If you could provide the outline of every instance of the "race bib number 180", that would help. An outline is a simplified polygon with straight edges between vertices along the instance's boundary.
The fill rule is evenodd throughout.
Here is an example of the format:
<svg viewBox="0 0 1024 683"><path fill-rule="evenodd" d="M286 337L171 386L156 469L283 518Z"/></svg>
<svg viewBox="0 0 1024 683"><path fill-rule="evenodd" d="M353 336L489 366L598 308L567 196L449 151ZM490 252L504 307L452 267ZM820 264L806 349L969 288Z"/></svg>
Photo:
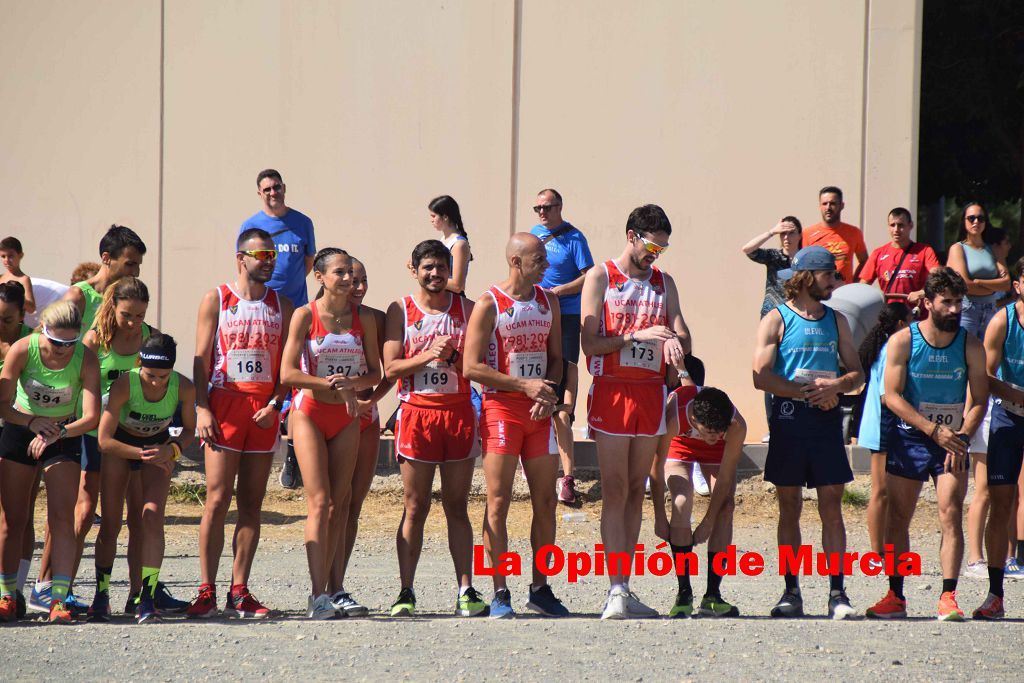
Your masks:
<svg viewBox="0 0 1024 683"><path fill-rule="evenodd" d="M252 382L271 383L271 365L269 352L264 349L236 349L227 352L227 380L233 383Z"/></svg>
<svg viewBox="0 0 1024 683"><path fill-rule="evenodd" d="M931 422L948 428L954 431L960 430L963 421L964 403L950 404L924 402L920 402L918 406L918 411L927 419Z"/></svg>

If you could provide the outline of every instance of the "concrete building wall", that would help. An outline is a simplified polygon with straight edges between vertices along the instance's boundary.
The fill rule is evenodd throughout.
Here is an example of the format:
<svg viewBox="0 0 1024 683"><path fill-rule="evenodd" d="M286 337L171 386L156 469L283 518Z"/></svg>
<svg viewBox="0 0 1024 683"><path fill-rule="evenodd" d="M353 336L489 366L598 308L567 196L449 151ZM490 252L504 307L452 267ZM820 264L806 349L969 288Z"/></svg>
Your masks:
<svg viewBox="0 0 1024 683"><path fill-rule="evenodd" d="M1 178L8 200L8 230L25 241L27 272L63 281L77 261L94 257L99 236L112 221L134 226L151 247L142 275L161 294L149 317L181 340L181 368L189 370L196 308L202 292L233 276L232 242L241 221L259 209L254 175L268 165L283 172L290 205L313 217L319 246L341 246L366 261L371 282L368 301L382 308L412 287L404 265L415 242L433 236L425 205L434 195L450 194L459 199L474 251L467 291L475 295L504 274L503 245L510 232L531 227L536 190L551 185L563 192L565 217L584 230L598 262L620 254L628 211L643 202L661 203L674 223L672 247L659 264L678 277L683 307L711 382L729 391L752 423L751 437L763 430L761 399L751 388L749 367L765 271L742 256L738 247L788 212L816 223L818 187L838 183L847 193L846 221L864 225L871 247L885 241L884 212L899 202L914 208L921 1L647 2L626 5L610 0L463 0L287 3L279 0L107 2L82 8L53 2L21 3L5 0L0 49L8 68L0 84L6 106L0 113Z"/></svg>

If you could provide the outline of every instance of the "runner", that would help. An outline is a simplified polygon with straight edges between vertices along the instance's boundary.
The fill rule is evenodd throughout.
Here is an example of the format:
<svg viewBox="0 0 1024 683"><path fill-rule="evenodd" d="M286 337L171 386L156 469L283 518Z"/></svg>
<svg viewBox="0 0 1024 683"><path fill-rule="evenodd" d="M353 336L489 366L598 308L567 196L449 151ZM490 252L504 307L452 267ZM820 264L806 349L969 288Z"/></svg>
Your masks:
<svg viewBox="0 0 1024 683"><path fill-rule="evenodd" d="M129 476L134 470L141 481L142 502L140 552L142 584L136 615L139 624L159 619L160 569L164 554L164 517L166 500L175 464L194 438L196 420L194 386L173 369L176 358L176 342L171 336L155 332L144 341L138 355L139 365L119 377L109 388L109 397L101 417L98 440L104 456L103 473L103 500L104 510L102 536L110 518L116 518L119 528L123 503L123 495ZM116 548L116 532L111 539L96 543L98 588L89 614L97 621L109 616L109 581ZM168 428L180 405L182 430L179 437L171 438ZM104 306L98 316L96 332L103 329Z"/></svg>
<svg viewBox="0 0 1024 683"><path fill-rule="evenodd" d="M68 302L57 302L46 308L40 317L42 330L14 343L8 351L0 378L0 414L5 424L0 440L0 620L10 621L17 618L15 592L25 530L36 488L37 469L41 464L47 491L47 521L51 536L53 573L49 618L51 622L68 623L74 618L64 602L71 582L75 559L74 504L80 473L80 436L96 424L99 413L99 370L95 354L80 343L81 317L76 307ZM82 400L82 417L76 417L75 407Z"/></svg>
<svg viewBox="0 0 1024 683"><path fill-rule="evenodd" d="M667 430L659 442L658 456L651 474L651 485L656 535L670 543L673 555L692 552L694 546L708 541L707 587L699 608L699 615L713 617L739 617L739 610L722 598L720 588L723 575L714 569L713 559L717 553L726 551L732 540L736 472L746 435L746 423L725 393L715 388L697 386L686 372L680 372L681 385L669 396L666 408ZM711 497L706 513L697 528L691 531L694 492L692 473L694 463L698 463L711 482ZM675 603L668 613L671 618L686 618L693 614L693 593L688 572L677 574L679 586ZM666 516L664 503L666 482L670 493L671 519Z"/></svg>
<svg viewBox="0 0 1024 683"><path fill-rule="evenodd" d="M437 239L420 242L412 252L410 268L418 284L417 292L392 303L387 310L384 361L387 378L399 382L400 407L395 429L395 447L401 470L404 492L404 509L396 540L402 590L391 609L391 616L413 616L416 602L413 586L423 541L423 530L431 503L431 492L435 471L440 465L442 502L448 528L449 547L459 587L455 613L459 616L485 616L489 608L471 584L473 532L467 509L474 466L473 447L477 422L470 398L469 383L462 374L462 356L467 322L474 306L469 301L446 290L450 271L450 251Z"/></svg>
<svg viewBox="0 0 1024 683"><path fill-rule="evenodd" d="M1016 529L1013 505L1024 454L1024 257L1015 263L1016 278L1012 285L1018 299L995 315L986 330L984 344L990 391L995 400L990 404L991 417L988 444L988 461L987 476L990 501L990 513L985 535L988 563L989 593L982 605L973 612L974 619L1000 619L1005 615L1003 586L1005 562L1009 546L1011 528Z"/></svg>
<svg viewBox="0 0 1024 683"><path fill-rule="evenodd" d="M770 439L764 474L765 481L775 484L779 506L778 543L796 552L801 544L802 487L816 488L822 529L822 551L842 554L846 548L846 536L841 504L845 484L853 479L843 440L839 394L856 390L863 383L863 374L847 321L824 304L839 283L835 257L822 246L803 247L793 258L791 268L779 272L787 300L762 318L758 329L753 371L755 388L773 394L772 414L769 423ZM805 613L797 575L785 573L785 592L771 612L772 617L801 617ZM845 592L843 574L830 575L828 615L836 620L856 615ZM847 371L840 376L840 362Z"/></svg>
<svg viewBox="0 0 1024 683"><path fill-rule="evenodd" d="M308 512L305 528L305 543L312 588L307 604L307 617L315 619L326 619L348 615L345 610L337 611L328 592L329 576L337 552L343 552L359 438L359 422L355 390L373 387L381 375L375 324L371 313L358 311L350 301L352 285L352 260L344 250L328 247L315 254L313 270L316 280L321 286L321 295L311 303L298 309L292 319L282 361L282 382L297 389L289 419L291 432L302 476Z"/></svg>
<svg viewBox="0 0 1024 683"><path fill-rule="evenodd" d="M247 584L259 540L262 504L273 458L279 439L280 404L287 390L278 380L284 332L288 327L293 309L291 303L266 286L273 273L277 251L268 232L252 227L238 237L236 258L237 278L233 284L223 284L207 293L200 304L193 375L196 397L198 434L204 443L207 495L200 527L200 555L201 583L198 595L186 612L189 618L205 618L217 615L215 582L224 540L224 524L237 479L237 520L232 544L234 560L224 614L240 618L267 618L271 612L250 593Z"/></svg>
<svg viewBox="0 0 1024 683"><path fill-rule="evenodd" d="M377 404L393 387L393 383L383 377L375 388L359 390L356 395L360 424L359 445L352 480L352 489L344 544L335 555L331 571L332 602L339 613L343 611L350 617L368 615L368 609L356 601L344 588L344 581L349 560L354 547L362 506L369 491L375 474L378 460L380 439L380 421ZM359 259L352 258L353 275L350 299L360 313L367 312L373 317L379 358L383 358L385 312L362 304L368 289L368 279L365 266Z"/></svg>
<svg viewBox="0 0 1024 683"><path fill-rule="evenodd" d="M683 371L684 355L690 351L690 337L680 310L674 279L652 264L667 249L672 227L662 208L649 204L633 210L626 223L626 247L619 257L587 271L582 294L582 348L594 379L588 402L588 420L597 448L602 490L601 536L608 560L609 592L601 619L654 617L658 612L642 603L629 589L629 571L640 530L646 479L650 473L660 436L665 433L666 371L668 365Z"/></svg>
<svg viewBox="0 0 1024 683"><path fill-rule="evenodd" d="M962 527L963 502L967 487L967 455L969 439L983 419L989 393L982 342L960 327L960 318L967 287L962 277L948 266L933 270L926 281L924 304L930 316L893 335L889 340L884 378L886 405L896 417L888 432L887 480L888 506L885 540L897 557L910 550L909 529L923 482L930 478L935 482L941 529L940 559L943 574L942 589L938 607L938 620L959 621L964 618L956 600L957 582L965 546ZM907 602L903 592L904 576L889 576L889 590L884 598L866 612L872 618L905 618ZM968 389L976 402L964 412Z"/></svg>
<svg viewBox="0 0 1024 683"><path fill-rule="evenodd" d="M474 307L467 333L465 371L466 377L485 386L480 425L487 496L482 538L493 568L508 549L507 519L518 462L520 458L529 487L532 510L531 541L534 557L527 607L543 616L560 617L570 614L553 593L544 574L537 569L537 550L556 541L556 509L555 481L558 473L558 451L551 416L558 399L554 388L562 377L560 314L558 298L538 286L548 268L547 253L542 240L528 233L515 233L508 241L505 254L509 267L508 278L484 292ZM495 593L489 609L491 618L511 618L515 616L505 575L493 573Z"/></svg>

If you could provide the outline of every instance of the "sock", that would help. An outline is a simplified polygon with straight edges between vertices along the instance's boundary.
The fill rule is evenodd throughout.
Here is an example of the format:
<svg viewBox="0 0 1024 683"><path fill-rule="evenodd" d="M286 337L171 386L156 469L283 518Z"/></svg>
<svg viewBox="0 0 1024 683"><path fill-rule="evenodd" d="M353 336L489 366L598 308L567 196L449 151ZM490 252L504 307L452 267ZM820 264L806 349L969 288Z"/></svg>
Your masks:
<svg viewBox="0 0 1024 683"><path fill-rule="evenodd" d="M840 592L844 590L844 574L838 574L836 575L830 575L829 579L830 583L830 593L835 593Z"/></svg>
<svg viewBox="0 0 1024 683"><path fill-rule="evenodd" d="M155 599L155 594L159 577L160 568L143 566L142 569L142 588L141 595L149 599Z"/></svg>
<svg viewBox="0 0 1024 683"><path fill-rule="evenodd" d="M233 598L244 594L248 592L247 585L245 584L232 584L230 590L230 594Z"/></svg>
<svg viewBox="0 0 1024 683"><path fill-rule="evenodd" d="M988 567L989 585L989 592L994 595L1000 598L1004 597L1003 585L1004 571L1002 567L992 567Z"/></svg>
<svg viewBox="0 0 1024 683"><path fill-rule="evenodd" d="M26 584L28 575L31 565L31 559L21 559L19 565L19 569L17 575L17 589L20 593Z"/></svg>
<svg viewBox="0 0 1024 683"><path fill-rule="evenodd" d="M102 567L96 564L96 576L97 592L109 593L109 589L112 572L112 567Z"/></svg>
<svg viewBox="0 0 1024 683"><path fill-rule="evenodd" d="M1024 539L1016 539L1016 545L1015 558L1018 564L1024 564Z"/></svg>
<svg viewBox="0 0 1024 683"><path fill-rule="evenodd" d="M714 569L712 560L717 551L708 550L708 557L707 587L705 595L721 598L720 588L723 577Z"/></svg>
<svg viewBox="0 0 1024 683"><path fill-rule="evenodd" d="M900 600L906 600L903 592L904 588L904 583L905 577L901 576L894 576L889 576L889 588Z"/></svg>
<svg viewBox="0 0 1024 683"><path fill-rule="evenodd" d="M942 581L942 591L943 593L956 591L957 587L958 579L955 578L951 579L945 579L945 577Z"/></svg>
<svg viewBox="0 0 1024 683"><path fill-rule="evenodd" d="M67 596L68 592L70 588L71 580L70 576L59 575L55 575L52 577L51 600L54 602L63 602Z"/></svg>
<svg viewBox="0 0 1024 683"><path fill-rule="evenodd" d="M784 573L784 579L787 592L792 593L799 594L800 590L798 577L794 574Z"/></svg>
<svg viewBox="0 0 1024 683"><path fill-rule="evenodd" d="M17 579L17 574L0 574L0 597L13 597L16 589Z"/></svg>
<svg viewBox="0 0 1024 683"><path fill-rule="evenodd" d="M690 571L690 562L688 559L684 564L685 571L677 575L678 587L679 592L684 592L688 594L692 594L692 589L689 571ZM673 565L675 565L675 556L681 554L692 552L693 544L684 546L673 544L669 544L673 553Z"/></svg>
<svg viewBox="0 0 1024 683"><path fill-rule="evenodd" d="M537 585L531 584L529 589L531 594L536 592L546 585L546 584Z"/></svg>
<svg viewBox="0 0 1024 683"><path fill-rule="evenodd" d="M462 597L468 590L471 586L460 586L459 593L459 597Z"/></svg>
<svg viewBox="0 0 1024 683"><path fill-rule="evenodd" d="M616 591L617 589L628 592L628 587L623 583L616 583L611 585L609 590L609 594Z"/></svg>

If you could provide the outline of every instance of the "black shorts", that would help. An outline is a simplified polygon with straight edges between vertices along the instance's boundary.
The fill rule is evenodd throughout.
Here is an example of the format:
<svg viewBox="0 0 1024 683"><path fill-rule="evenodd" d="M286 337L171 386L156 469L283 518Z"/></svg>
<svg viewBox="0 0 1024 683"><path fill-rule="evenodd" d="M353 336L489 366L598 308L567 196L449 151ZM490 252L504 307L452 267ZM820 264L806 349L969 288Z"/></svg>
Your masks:
<svg viewBox="0 0 1024 683"><path fill-rule="evenodd" d="M987 474L989 486L1016 485L1021 471L1024 458L1024 417L1006 411L1000 403L994 403L991 408L991 418L987 462Z"/></svg>
<svg viewBox="0 0 1024 683"><path fill-rule="evenodd" d="M580 350L581 320L580 314L562 314L560 317L562 341L562 349L563 359L567 360L578 365Z"/></svg>
<svg viewBox="0 0 1024 683"><path fill-rule="evenodd" d="M774 397L769 425L770 433L769 447L764 472L764 479L778 486L802 486L810 488L849 483L853 477L843 438L841 408L823 411L804 402L786 398Z"/></svg>
<svg viewBox="0 0 1024 683"><path fill-rule="evenodd" d="M26 426L6 424L0 434L0 458L28 466L35 467L41 465L45 467L63 461L69 461L79 464L81 439L77 437L66 438L58 440L46 448L40 458L36 460L28 454L28 448L36 435Z"/></svg>

